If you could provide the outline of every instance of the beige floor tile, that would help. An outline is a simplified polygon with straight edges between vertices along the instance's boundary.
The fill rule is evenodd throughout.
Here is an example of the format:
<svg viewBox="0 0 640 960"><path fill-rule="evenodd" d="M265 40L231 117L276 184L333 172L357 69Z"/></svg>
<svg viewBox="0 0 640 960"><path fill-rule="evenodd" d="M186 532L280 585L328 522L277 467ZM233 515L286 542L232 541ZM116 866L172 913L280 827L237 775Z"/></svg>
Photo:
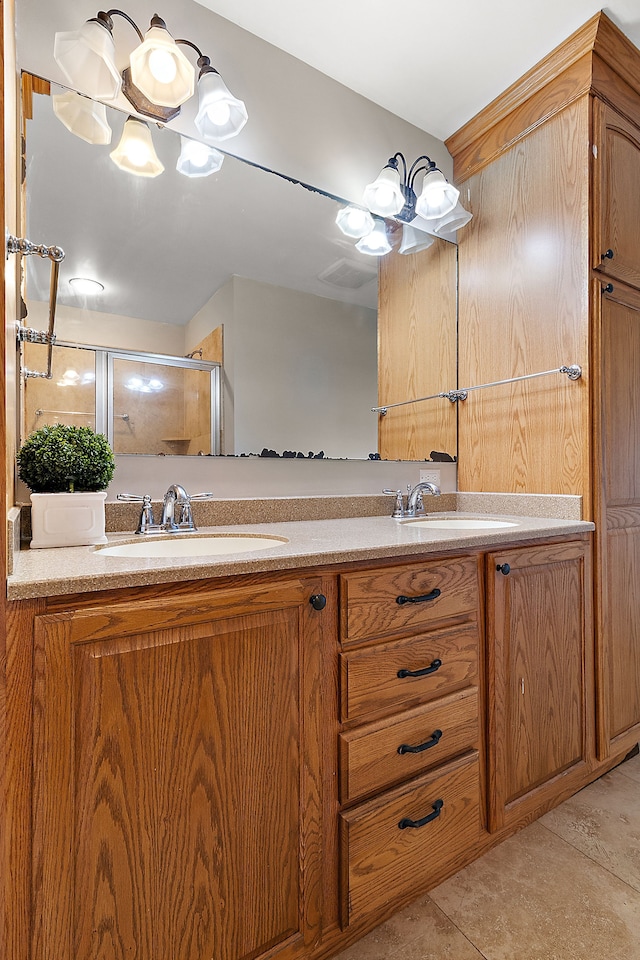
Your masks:
<svg viewBox="0 0 640 960"><path fill-rule="evenodd" d="M431 898L488 960L640 960L640 894L538 823L534 823L496 848L431 892Z"/></svg>
<svg viewBox="0 0 640 960"><path fill-rule="evenodd" d="M640 755L639 755L620 765L616 770L627 777L640 783Z"/></svg>
<svg viewBox="0 0 640 960"><path fill-rule="evenodd" d="M540 819L540 823L588 856L605 867L636 890L640 892L640 783L623 774L620 767L593 783Z"/></svg>
<svg viewBox="0 0 640 960"><path fill-rule="evenodd" d="M429 897L422 897L401 911L360 941L340 954L335 960L386 960L391 957L400 960L483 960L482 956L468 941Z"/></svg>

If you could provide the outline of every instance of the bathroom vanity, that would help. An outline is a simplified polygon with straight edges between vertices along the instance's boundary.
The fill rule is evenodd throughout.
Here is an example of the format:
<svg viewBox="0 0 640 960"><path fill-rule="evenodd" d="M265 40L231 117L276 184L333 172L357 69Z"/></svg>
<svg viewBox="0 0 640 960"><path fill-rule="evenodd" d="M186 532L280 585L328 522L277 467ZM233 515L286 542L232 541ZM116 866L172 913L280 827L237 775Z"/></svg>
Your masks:
<svg viewBox="0 0 640 960"><path fill-rule="evenodd" d="M287 538L281 545L252 553L172 561L107 557L95 548L21 552L10 585L11 642L7 660L9 730L10 799L7 829L13 880L10 891L10 957L192 957L325 956L337 950L601 773L594 752L592 611L590 597L592 525L581 521L507 517L512 526L486 530L420 530L384 517L253 525L252 531ZM246 533L247 527L206 530L208 535Z"/></svg>

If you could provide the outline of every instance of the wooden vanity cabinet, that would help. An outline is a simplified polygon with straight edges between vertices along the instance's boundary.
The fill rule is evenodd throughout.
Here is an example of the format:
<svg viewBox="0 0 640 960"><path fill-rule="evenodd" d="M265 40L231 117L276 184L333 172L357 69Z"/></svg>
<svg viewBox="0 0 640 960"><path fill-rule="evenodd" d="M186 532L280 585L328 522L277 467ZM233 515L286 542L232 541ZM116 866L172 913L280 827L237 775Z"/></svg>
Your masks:
<svg viewBox="0 0 640 960"><path fill-rule="evenodd" d="M590 544L587 540L502 550L487 554L487 645L489 662L488 735L489 785L489 828L496 831L522 821L531 813L581 788L593 766L595 731L593 711L593 651Z"/></svg>
<svg viewBox="0 0 640 960"><path fill-rule="evenodd" d="M410 900L473 858L477 849L483 820L480 705L483 674L480 621L480 557L467 556L347 573L340 576L342 651L340 655L341 716L343 723L339 739L341 812L339 817L342 921L345 928L367 922Z"/></svg>
<svg viewBox="0 0 640 960"><path fill-rule="evenodd" d="M323 757L333 715L331 686L335 612L312 608L309 597L326 592L331 580L296 578L236 588L202 589L120 602L114 593L108 602L36 616L34 629L35 663L33 758L33 960L120 960L123 956L233 960L263 956L293 958L308 954L320 935L323 915L332 915L322 893L331 886L323 875L332 853L324 844L326 798L323 786Z"/></svg>

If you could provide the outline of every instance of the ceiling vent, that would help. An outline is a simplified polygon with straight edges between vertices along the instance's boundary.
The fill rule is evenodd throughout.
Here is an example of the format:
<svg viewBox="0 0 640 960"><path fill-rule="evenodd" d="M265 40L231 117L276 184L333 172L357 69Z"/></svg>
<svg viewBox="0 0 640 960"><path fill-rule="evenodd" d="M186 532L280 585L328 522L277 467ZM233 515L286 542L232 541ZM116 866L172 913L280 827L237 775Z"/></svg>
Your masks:
<svg viewBox="0 0 640 960"><path fill-rule="evenodd" d="M337 261L318 275L318 279L334 286L356 290L377 277L377 270L363 265L358 264L344 258Z"/></svg>

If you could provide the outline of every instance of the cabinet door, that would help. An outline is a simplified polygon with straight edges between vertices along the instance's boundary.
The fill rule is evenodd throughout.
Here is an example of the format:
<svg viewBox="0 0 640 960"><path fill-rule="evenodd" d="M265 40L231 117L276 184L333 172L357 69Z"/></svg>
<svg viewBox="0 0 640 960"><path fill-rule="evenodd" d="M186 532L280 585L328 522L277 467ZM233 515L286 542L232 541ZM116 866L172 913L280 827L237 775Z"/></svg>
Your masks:
<svg viewBox="0 0 640 960"><path fill-rule="evenodd" d="M640 182L640 129L608 107L596 100L594 104L595 140L598 155L594 160L596 172L595 183L596 209L599 215L595 218L596 236L593 251L593 265L607 275L640 288L640 192L637 187Z"/></svg>
<svg viewBox="0 0 640 960"><path fill-rule="evenodd" d="M515 821L559 794L572 774L581 775L592 754L593 721L590 691L593 682L590 589L590 550L582 541L501 551L488 556L489 739L490 789L490 827L494 830Z"/></svg>
<svg viewBox="0 0 640 960"><path fill-rule="evenodd" d="M599 513L597 527L597 545L601 601L598 605L598 639L599 755L604 759L611 753L631 748L640 738L640 383L640 293L614 284L612 293L602 296L601 373L601 429Z"/></svg>
<svg viewBox="0 0 640 960"><path fill-rule="evenodd" d="M114 960L131 956L143 960L241 960L277 950L282 957L296 957L317 938L321 905L321 799L319 744L325 665L318 660L327 615L312 609L307 600L318 584L293 581L275 586L214 592L179 599L100 608L36 618L35 827L34 856L35 918L34 958L41 960Z"/></svg>

